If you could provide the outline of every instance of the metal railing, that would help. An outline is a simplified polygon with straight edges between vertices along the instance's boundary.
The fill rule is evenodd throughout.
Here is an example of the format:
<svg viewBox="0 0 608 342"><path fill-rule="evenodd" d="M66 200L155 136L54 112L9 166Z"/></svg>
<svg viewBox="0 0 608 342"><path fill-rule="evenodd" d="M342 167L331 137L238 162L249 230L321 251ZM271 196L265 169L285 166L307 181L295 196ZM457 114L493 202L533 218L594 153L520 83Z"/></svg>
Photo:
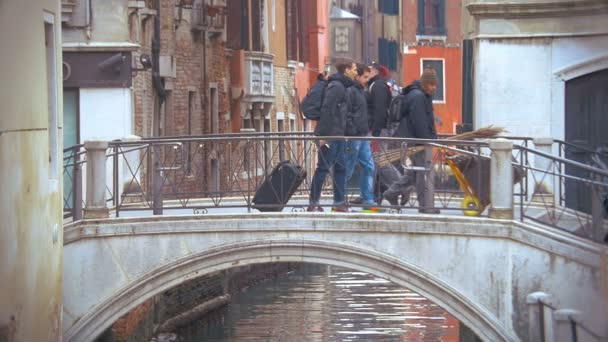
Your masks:
<svg viewBox="0 0 608 342"><path fill-rule="evenodd" d="M290 160L304 168L306 177L285 207L293 211L303 211L307 208L313 174L320 157L316 138L309 132L285 132L281 133L237 133L110 142L106 161L108 172L106 199L116 216L137 211L159 215L166 211L178 214L233 210L255 211L253 200L256 191L281 160ZM529 148L530 138L510 137L522 145L514 145L513 154L515 218L551 226L597 241L604 239L607 224L601 206L602 196L608 195L608 171ZM375 147L376 173L383 155L385 164L394 166L411 175L434 175L426 178L426 191L431 191L434 200L423 209L438 209L446 213L473 215L487 215L491 197L490 150L487 141L420 140L395 138L351 137L330 137L330 139L345 141L368 140ZM70 183L79 183L64 190L64 211L66 218L79 219L83 190L82 182L72 181L87 166L82 144L64 150L64 176ZM591 209L587 211L574 208L563 190L566 183L585 188L590 197ZM424 208L418 201L417 194L414 190L409 199L397 207L385 202L379 207L393 213L405 213ZM425 168L412 166L407 146L424 145L429 152ZM333 184L331 173L323 185L323 205L329 208ZM461 171L473 192L469 194L454 174L454 166ZM350 198L359 195L356 171L347 192ZM584 170L586 177L577 177L566 172L566 167ZM362 208L362 205L351 204L352 209ZM472 194L478 201L469 201Z"/></svg>
<svg viewBox="0 0 608 342"><path fill-rule="evenodd" d="M581 312L575 310L565 309L559 309L553 305L550 300L551 296L541 293L536 293L531 296L537 297L535 302L529 302L528 304L537 306L536 317L530 316L530 340L537 340L541 342L568 341L574 342L583 341L604 341L605 338L594 332L585 324L580 319Z"/></svg>
<svg viewBox="0 0 608 342"><path fill-rule="evenodd" d="M64 188L63 195L63 207L64 219L69 218L74 220L78 220L82 218L82 209L84 205L82 196L83 192L82 185L82 166L86 161L85 156L84 145L80 144L64 149L63 154L64 154L63 171L63 184Z"/></svg>
<svg viewBox="0 0 608 342"><path fill-rule="evenodd" d="M602 204L608 193L608 171L591 165L585 164L521 146L516 146L519 166L531 181L526 183L532 183L534 188L531 192L525 191L519 194L519 205L521 221L527 220L547 225L576 234L599 242L603 242L608 231L608 223L606 219L606 211ZM534 160L534 166L529 163L530 159ZM529 192L529 196L524 195Z"/></svg>

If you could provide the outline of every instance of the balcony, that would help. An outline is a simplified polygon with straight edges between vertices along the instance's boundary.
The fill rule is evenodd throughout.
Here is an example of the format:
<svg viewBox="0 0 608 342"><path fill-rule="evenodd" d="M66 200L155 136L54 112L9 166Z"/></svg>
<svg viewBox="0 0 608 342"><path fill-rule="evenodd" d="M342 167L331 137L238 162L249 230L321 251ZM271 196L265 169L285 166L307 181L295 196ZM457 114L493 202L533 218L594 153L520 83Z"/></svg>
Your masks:
<svg viewBox="0 0 608 342"><path fill-rule="evenodd" d="M244 69L245 73L244 82L244 96L247 101L252 102L274 102L273 62L274 55L256 51L245 51L243 55L244 61Z"/></svg>
<svg viewBox="0 0 608 342"><path fill-rule="evenodd" d="M221 34L225 31L226 15L226 5L225 0L201 0L193 2L191 15L192 31L196 31L200 32L204 31L212 35L217 35Z"/></svg>

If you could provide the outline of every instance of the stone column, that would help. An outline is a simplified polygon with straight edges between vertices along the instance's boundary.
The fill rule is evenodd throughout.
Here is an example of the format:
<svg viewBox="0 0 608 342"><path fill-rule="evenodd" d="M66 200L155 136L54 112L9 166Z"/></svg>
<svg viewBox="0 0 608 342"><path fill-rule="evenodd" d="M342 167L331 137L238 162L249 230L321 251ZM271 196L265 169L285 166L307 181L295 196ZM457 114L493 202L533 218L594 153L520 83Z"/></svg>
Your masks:
<svg viewBox="0 0 608 342"><path fill-rule="evenodd" d="M527 296L528 314L529 324L527 341L536 341L555 342L554 324L553 315L553 309L548 306L553 304L551 295L543 292L535 292Z"/></svg>
<svg viewBox="0 0 608 342"><path fill-rule="evenodd" d="M536 155L534 157L534 165L536 169L544 171L542 172L538 171L534 172L534 181L535 181L532 201L535 201L545 203L554 203L554 179L555 175L550 174L556 171L552 161L550 159ZM547 137L535 138L533 140L536 150L543 153L551 155L552 153L553 138Z"/></svg>
<svg viewBox="0 0 608 342"><path fill-rule="evenodd" d="M568 309L561 309L555 311L556 331L556 342L568 342L581 340L579 335L578 337L578 328L572 324L572 321L579 322L581 314L579 311Z"/></svg>
<svg viewBox="0 0 608 342"><path fill-rule="evenodd" d="M87 164L87 170L86 205L84 211L84 218L87 219L109 218L109 211L106 205L106 151L109 145L107 141L86 141L84 144L86 152Z"/></svg>
<svg viewBox="0 0 608 342"><path fill-rule="evenodd" d="M513 142L500 138L494 140L490 140L489 146L492 151L490 165L490 178L491 176L490 196L491 206L489 210L489 217L499 219L513 219L514 214L513 211L513 177L512 154Z"/></svg>

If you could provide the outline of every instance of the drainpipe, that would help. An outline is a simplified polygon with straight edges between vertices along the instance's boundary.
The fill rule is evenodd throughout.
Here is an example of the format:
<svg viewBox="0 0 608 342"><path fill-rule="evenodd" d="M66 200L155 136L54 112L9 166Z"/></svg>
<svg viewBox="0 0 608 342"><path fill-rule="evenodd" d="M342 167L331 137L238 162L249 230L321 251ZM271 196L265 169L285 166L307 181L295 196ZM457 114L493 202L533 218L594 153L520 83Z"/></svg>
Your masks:
<svg viewBox="0 0 608 342"><path fill-rule="evenodd" d="M157 13L154 19L154 34L152 42L152 60L153 64L152 81L153 86L156 93L154 97L153 126L152 137L158 137L160 132L160 108L165 99L166 94L163 82L159 73L160 36L160 29L161 7L160 0L155 0L155 4L157 9ZM162 207L163 203L162 196L162 181L160 157L160 149L158 145L153 145L152 150L151 167L152 171L151 176L151 180L153 195L153 215L162 215L163 212Z"/></svg>
<svg viewBox="0 0 608 342"><path fill-rule="evenodd" d="M152 136L157 137L159 134L159 128L160 108L165 99L166 93L164 87L164 85L159 73L160 38L160 29L161 7L160 0L155 0L155 5L157 9L157 13L154 19L154 33L152 43L152 60L153 64L152 81L153 86L156 93L153 118L153 129Z"/></svg>
<svg viewBox="0 0 608 342"><path fill-rule="evenodd" d="M93 0L85 0L85 28L87 40L91 40L92 30L92 24L91 26L92 18L92 10L91 1Z"/></svg>

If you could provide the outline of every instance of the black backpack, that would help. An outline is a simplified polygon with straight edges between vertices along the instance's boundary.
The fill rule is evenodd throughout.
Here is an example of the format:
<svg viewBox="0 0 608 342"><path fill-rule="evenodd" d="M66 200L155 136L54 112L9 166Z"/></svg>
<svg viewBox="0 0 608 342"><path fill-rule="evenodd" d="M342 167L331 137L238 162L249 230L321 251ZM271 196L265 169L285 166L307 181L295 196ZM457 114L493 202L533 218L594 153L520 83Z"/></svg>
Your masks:
<svg viewBox="0 0 608 342"><path fill-rule="evenodd" d="M301 104L301 111L305 118L312 120L319 120L321 116L321 108L324 96L325 90L329 82L324 80L320 80L311 88L304 98Z"/></svg>
<svg viewBox="0 0 608 342"><path fill-rule="evenodd" d="M399 124L401 120L403 112L405 109L405 99L406 95L400 94L391 99L391 100L387 114L386 123L386 127L390 129L395 129Z"/></svg>
<svg viewBox="0 0 608 342"><path fill-rule="evenodd" d="M411 133L408 125L407 118L408 114L406 108L406 95L416 87L410 85L410 86L403 88L400 94L392 98L389 107L387 115L386 123L386 127L392 130L397 134L403 135L407 137L411 137Z"/></svg>

